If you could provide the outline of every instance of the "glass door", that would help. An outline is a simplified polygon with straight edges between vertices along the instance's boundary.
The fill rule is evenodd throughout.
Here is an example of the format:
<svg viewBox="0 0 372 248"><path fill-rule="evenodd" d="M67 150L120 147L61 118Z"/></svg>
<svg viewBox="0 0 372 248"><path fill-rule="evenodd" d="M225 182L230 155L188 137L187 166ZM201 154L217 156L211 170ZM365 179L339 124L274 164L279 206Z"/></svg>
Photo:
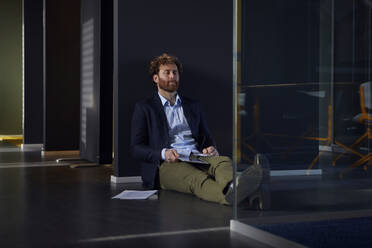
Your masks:
<svg viewBox="0 0 372 248"><path fill-rule="evenodd" d="M368 210L372 208L371 157L371 85L371 13L372 1L344 0L308 0L304 1L288 0L268 0L258 1L236 0L234 4L234 121L233 156L236 182L247 177L242 176L257 160L258 154L270 165L270 177L260 185L269 185L264 192L258 189L259 194L251 194L243 199L237 194L234 206L234 218L242 223L252 224L270 230L297 242L294 234L281 232L285 227L275 226L274 222L284 225L290 221L297 223L308 223L309 218L313 221L334 221L328 213L333 213L336 219L348 218L349 214L341 215L342 211ZM267 210L262 211L262 199L254 200L255 195L267 196L271 202ZM312 246L317 244L301 241L305 245ZM314 217L324 214L323 218Z"/></svg>

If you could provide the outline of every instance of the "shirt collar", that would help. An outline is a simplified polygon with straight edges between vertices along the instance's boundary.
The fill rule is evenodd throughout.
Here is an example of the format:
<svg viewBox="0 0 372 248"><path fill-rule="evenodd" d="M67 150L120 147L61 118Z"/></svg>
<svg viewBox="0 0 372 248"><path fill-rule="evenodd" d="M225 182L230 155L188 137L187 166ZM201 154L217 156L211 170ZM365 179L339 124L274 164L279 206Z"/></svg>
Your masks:
<svg viewBox="0 0 372 248"><path fill-rule="evenodd" d="M170 102L158 92L158 94L162 103L163 107L164 106L168 103L170 107ZM177 93L176 98L176 104L174 105L181 104L182 100L181 102L181 99Z"/></svg>

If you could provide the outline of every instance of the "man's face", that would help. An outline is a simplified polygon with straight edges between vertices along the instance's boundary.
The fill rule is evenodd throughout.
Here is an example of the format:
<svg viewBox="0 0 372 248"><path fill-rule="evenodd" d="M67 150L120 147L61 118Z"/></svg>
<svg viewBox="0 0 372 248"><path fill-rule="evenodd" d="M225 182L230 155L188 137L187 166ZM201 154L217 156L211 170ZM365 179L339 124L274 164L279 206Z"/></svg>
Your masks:
<svg viewBox="0 0 372 248"><path fill-rule="evenodd" d="M172 93L177 91L179 86L179 74L177 66L174 64L167 64L163 65L160 65L159 69L159 73L154 75L153 78L154 82L157 84L158 88L168 92Z"/></svg>

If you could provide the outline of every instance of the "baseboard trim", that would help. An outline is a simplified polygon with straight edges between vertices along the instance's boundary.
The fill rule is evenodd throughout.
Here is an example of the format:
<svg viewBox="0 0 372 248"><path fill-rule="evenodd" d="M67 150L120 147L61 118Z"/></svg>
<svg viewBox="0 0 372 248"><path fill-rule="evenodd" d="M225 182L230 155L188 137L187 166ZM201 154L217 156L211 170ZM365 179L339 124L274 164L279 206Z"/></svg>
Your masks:
<svg viewBox="0 0 372 248"><path fill-rule="evenodd" d="M270 171L270 176L274 177L275 176L293 176L310 175L322 175L322 169L314 169L310 170L274 170Z"/></svg>
<svg viewBox="0 0 372 248"><path fill-rule="evenodd" d="M263 244L269 245L271 247L283 247L300 248L304 248L305 246L270 233L254 227L233 219L234 220L230 220L230 231L235 232L257 241Z"/></svg>
<svg viewBox="0 0 372 248"><path fill-rule="evenodd" d="M24 151L36 150L36 151L40 150L41 151L43 147L43 144L21 144L21 150Z"/></svg>
<svg viewBox="0 0 372 248"><path fill-rule="evenodd" d="M111 175L111 180L109 180L113 183L117 183L115 184L122 183L142 183L142 179L141 176L122 177L117 177L113 175Z"/></svg>
<svg viewBox="0 0 372 248"><path fill-rule="evenodd" d="M332 152L333 151L332 146L328 145L327 146L323 145L319 145L319 151Z"/></svg>

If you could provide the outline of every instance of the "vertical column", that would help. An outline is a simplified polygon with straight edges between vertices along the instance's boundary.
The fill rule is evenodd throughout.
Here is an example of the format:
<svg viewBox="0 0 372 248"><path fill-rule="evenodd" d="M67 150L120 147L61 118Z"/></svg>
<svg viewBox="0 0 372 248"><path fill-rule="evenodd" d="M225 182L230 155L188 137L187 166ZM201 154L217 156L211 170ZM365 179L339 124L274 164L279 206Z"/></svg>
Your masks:
<svg viewBox="0 0 372 248"><path fill-rule="evenodd" d="M44 20L44 98L44 122L43 131L44 141L43 140L44 150L75 150L79 148L80 84L80 1L72 0L44 0L44 9L45 13Z"/></svg>
<svg viewBox="0 0 372 248"><path fill-rule="evenodd" d="M113 6L113 1L107 1L95 0L93 1L83 0L81 3L81 18L82 22L81 37L81 95L80 130L81 134L80 139L80 154L81 158L100 164L105 163L112 163L112 112L113 50L112 38L113 22L112 16Z"/></svg>
<svg viewBox="0 0 372 248"><path fill-rule="evenodd" d="M24 101L23 126L23 144L41 144L43 141L43 0L23 0L23 10L24 56L24 82L23 97Z"/></svg>

